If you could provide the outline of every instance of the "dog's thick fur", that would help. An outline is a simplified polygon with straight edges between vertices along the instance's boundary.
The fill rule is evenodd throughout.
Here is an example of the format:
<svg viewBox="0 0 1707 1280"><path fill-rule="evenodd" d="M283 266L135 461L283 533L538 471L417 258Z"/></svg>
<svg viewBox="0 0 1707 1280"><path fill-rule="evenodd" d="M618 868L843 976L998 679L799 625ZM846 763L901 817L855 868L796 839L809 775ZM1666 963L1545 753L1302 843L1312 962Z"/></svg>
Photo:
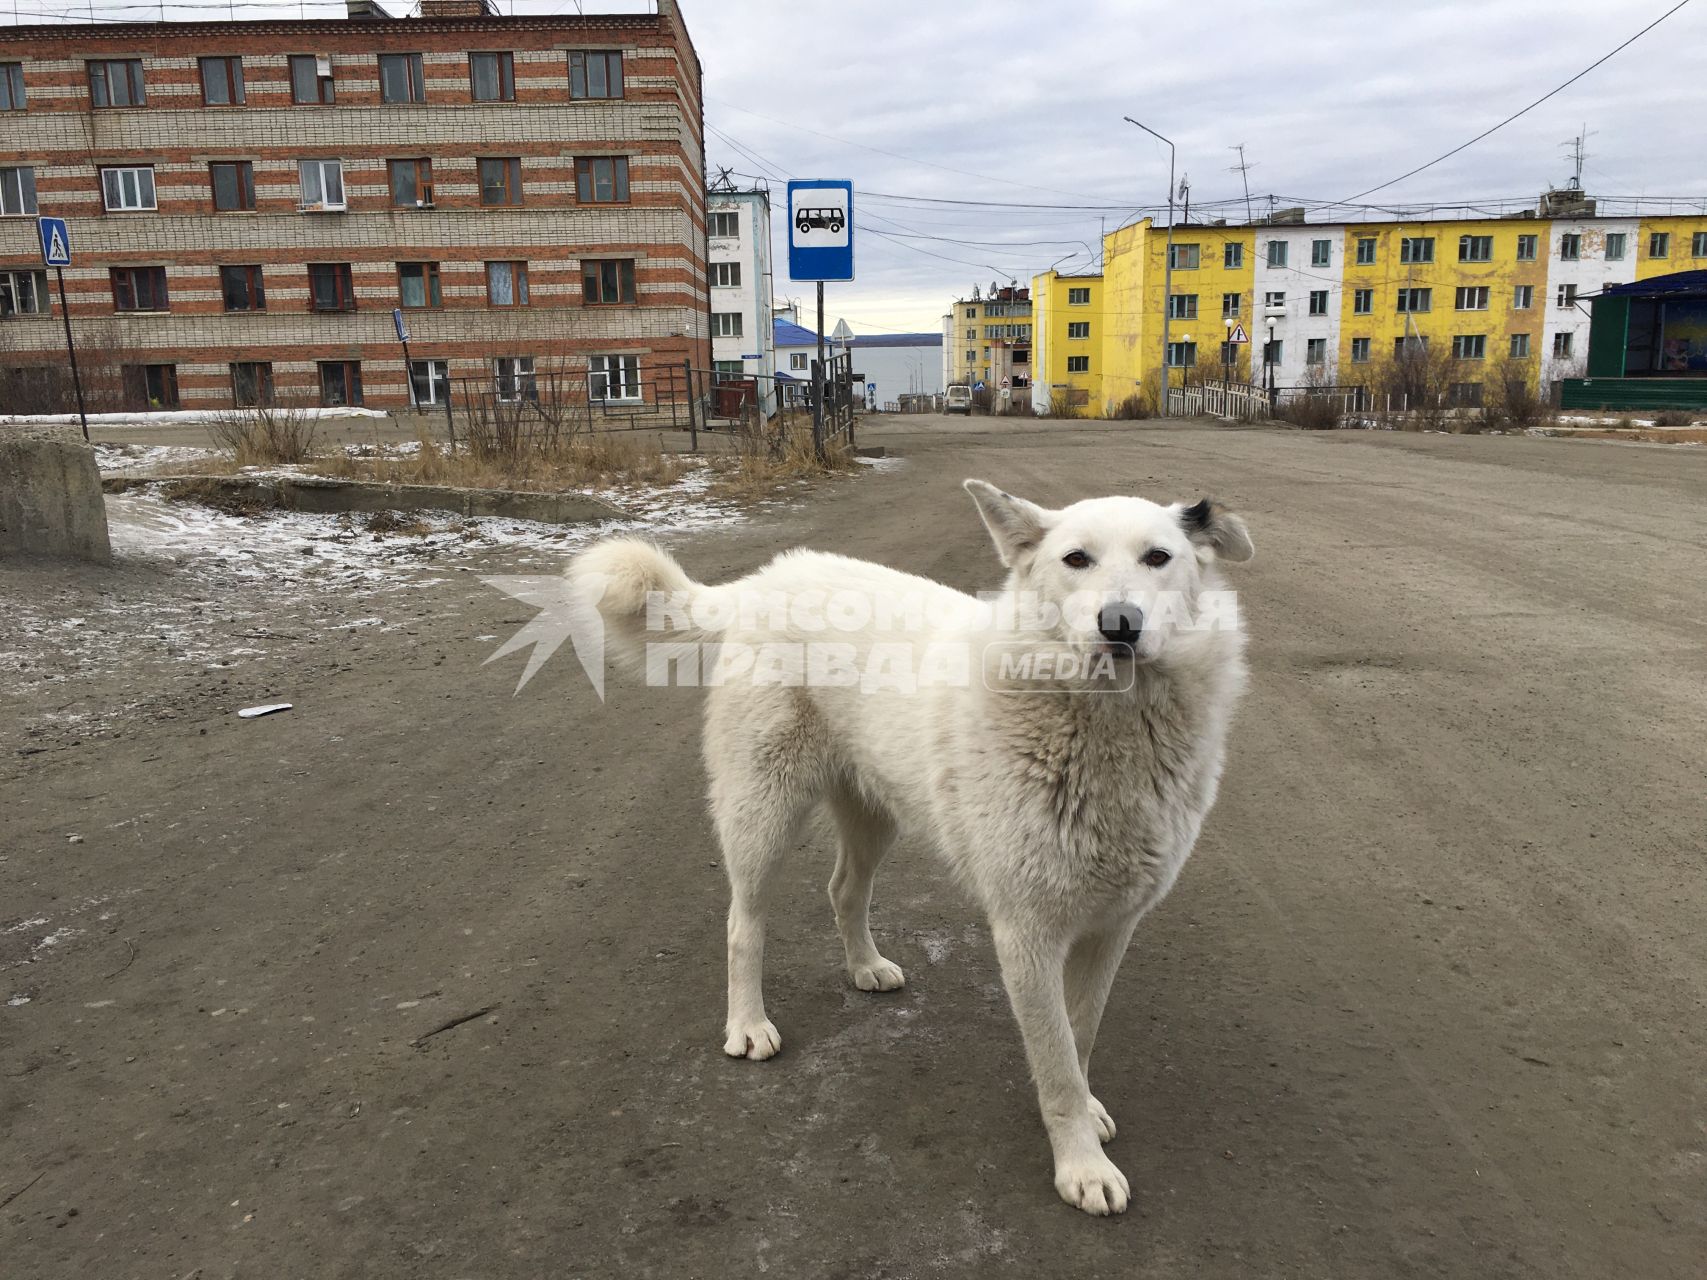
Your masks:
<svg viewBox="0 0 1707 1280"><path fill-rule="evenodd" d="M1023 1037L1054 1155L1056 1188L1068 1202L1092 1214L1121 1213L1129 1202L1128 1180L1101 1150L1116 1126L1087 1084L1091 1052L1112 979L1139 918L1170 889L1216 796L1229 720L1245 681L1242 633L1232 624L1205 630L1145 620L1124 690L990 688L976 676L961 687L864 690L857 686L785 687L740 679L709 689L704 726L710 800L733 893L728 920L728 1007L724 1049L731 1056L765 1060L782 1047L760 993L766 904L783 852L814 805L827 804L841 839L829 890L852 981L863 991L901 988L903 971L879 953L867 923L874 873L901 826L926 836L988 914L1001 969ZM1139 604L1171 591L1191 605L1220 583L1215 561L1249 559L1252 547L1242 520L1206 501L1189 507L1114 496L1047 511L976 480L966 482L1009 572L1005 590L1057 601L1078 590ZM669 556L642 540L617 539L590 548L570 572L593 591L617 651L638 649L649 592L680 593L701 604L720 592L799 593L850 590L879 596L918 593L958 618L925 636L875 627L829 638L857 646L953 642L980 651L994 641L1106 654L1113 648L1093 627L994 633L961 592L874 564L813 552L787 552L745 579L720 586L695 585ZM742 631L738 622L728 630L651 637L761 643L827 637Z"/></svg>

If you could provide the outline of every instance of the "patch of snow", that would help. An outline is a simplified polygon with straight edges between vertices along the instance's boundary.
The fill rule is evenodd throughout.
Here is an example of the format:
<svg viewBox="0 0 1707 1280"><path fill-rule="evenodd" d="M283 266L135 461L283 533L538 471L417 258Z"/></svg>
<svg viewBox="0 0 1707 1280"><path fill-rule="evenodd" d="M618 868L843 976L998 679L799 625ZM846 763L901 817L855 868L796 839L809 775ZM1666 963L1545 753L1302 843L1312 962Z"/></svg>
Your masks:
<svg viewBox="0 0 1707 1280"><path fill-rule="evenodd" d="M215 455L215 450L183 446L145 445L130 443L96 442L93 446L98 468L102 475L117 475L132 476L159 473L190 464L198 464Z"/></svg>
<svg viewBox="0 0 1707 1280"><path fill-rule="evenodd" d="M244 411L223 408L219 409L101 413L86 415L90 427L156 427L164 425L197 425L229 420ZM385 419L391 416L383 411L356 407L309 407L287 410L292 417L319 420L365 419ZM0 415L0 425L79 425L81 420L77 414L37 415Z"/></svg>

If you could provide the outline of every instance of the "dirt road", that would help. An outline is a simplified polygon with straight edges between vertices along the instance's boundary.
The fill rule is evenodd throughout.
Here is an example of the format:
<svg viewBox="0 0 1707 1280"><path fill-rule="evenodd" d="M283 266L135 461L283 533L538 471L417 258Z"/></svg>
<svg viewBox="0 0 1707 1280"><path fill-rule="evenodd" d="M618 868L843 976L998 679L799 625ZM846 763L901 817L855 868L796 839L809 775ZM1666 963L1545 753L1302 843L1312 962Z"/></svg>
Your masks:
<svg viewBox="0 0 1707 1280"><path fill-rule="evenodd" d="M788 1048L765 1065L721 1056L723 881L701 800L696 695L616 680L602 706L565 650L517 696L520 657L480 664L530 613L463 573L409 595L409 624L275 678L293 713L241 723L215 695L123 732L0 762L0 1002L0 1062L0 1271L8 1277L1052 1276L1697 1278L1707 1257L1707 879L1706 451L1514 439L912 419L886 435L905 467L836 484L806 505L676 542L690 571L717 579L798 543L869 557L974 589L998 570L960 480L974 474L1045 502L1112 490L1223 498L1248 515L1260 553L1237 577L1253 635L1254 687L1239 721L1221 801L1175 893L1141 928L1112 998L1092 1077L1121 1127L1110 1153L1130 1176L1136 1204L1125 1218L1094 1222L1058 1202L1027 1074L982 925L915 843L902 844L877 884L876 932L910 982L893 998L848 987L824 894L830 845L815 834L788 875L770 944L769 1004Z"/></svg>

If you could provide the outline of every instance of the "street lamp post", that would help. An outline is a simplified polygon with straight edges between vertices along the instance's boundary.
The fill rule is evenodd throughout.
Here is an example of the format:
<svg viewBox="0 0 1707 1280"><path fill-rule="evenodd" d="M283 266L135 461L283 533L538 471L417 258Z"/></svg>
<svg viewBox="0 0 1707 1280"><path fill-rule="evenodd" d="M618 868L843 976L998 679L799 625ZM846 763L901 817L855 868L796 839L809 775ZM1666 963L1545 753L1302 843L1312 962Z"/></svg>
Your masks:
<svg viewBox="0 0 1707 1280"><path fill-rule="evenodd" d="M1161 412L1165 415L1167 411L1169 337L1171 304L1171 274L1173 267L1173 214L1175 190L1175 146L1173 142L1142 123L1130 117L1122 117L1129 123L1165 143L1170 149L1170 164L1168 194L1168 213L1167 244L1164 275L1164 313L1162 330L1163 346Z"/></svg>
<svg viewBox="0 0 1707 1280"><path fill-rule="evenodd" d="M1265 383L1271 404L1274 400L1274 338L1276 318L1272 315L1267 318L1268 339L1264 349Z"/></svg>
<svg viewBox="0 0 1707 1280"><path fill-rule="evenodd" d="M1225 335L1221 350L1223 369L1223 383L1230 385L1231 381L1232 363L1231 356L1233 349L1231 335L1235 322L1233 318L1227 316L1224 320Z"/></svg>

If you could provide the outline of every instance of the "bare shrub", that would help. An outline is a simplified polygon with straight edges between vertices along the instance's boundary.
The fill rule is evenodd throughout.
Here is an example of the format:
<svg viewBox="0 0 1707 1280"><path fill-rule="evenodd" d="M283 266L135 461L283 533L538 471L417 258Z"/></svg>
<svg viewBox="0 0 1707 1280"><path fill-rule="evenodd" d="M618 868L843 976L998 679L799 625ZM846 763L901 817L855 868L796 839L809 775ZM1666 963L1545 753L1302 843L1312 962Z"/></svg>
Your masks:
<svg viewBox="0 0 1707 1280"><path fill-rule="evenodd" d="M1524 362L1505 358L1491 365L1484 383L1484 405L1473 421L1477 430L1529 431L1551 421L1555 416L1551 402L1540 394L1531 368Z"/></svg>
<svg viewBox="0 0 1707 1280"><path fill-rule="evenodd" d="M1058 387L1050 389L1046 416L1052 418L1077 419L1088 403L1088 394L1073 388Z"/></svg>
<svg viewBox="0 0 1707 1280"><path fill-rule="evenodd" d="M1283 399L1275 409L1274 417L1305 429L1319 430L1332 429L1339 425L1341 400L1338 396L1316 392L1308 392Z"/></svg>
<svg viewBox="0 0 1707 1280"><path fill-rule="evenodd" d="M305 411L306 405L276 398L255 406L221 411L207 428L215 447L226 453L239 466L302 464L313 455L318 426L317 420Z"/></svg>
<svg viewBox="0 0 1707 1280"><path fill-rule="evenodd" d="M1156 416L1156 408L1153 394L1135 391L1110 405L1108 417L1119 420L1143 420Z"/></svg>
<svg viewBox="0 0 1707 1280"><path fill-rule="evenodd" d="M1676 410L1665 410L1656 415L1653 425L1663 427L1679 427L1693 425L1696 416L1686 411Z"/></svg>

